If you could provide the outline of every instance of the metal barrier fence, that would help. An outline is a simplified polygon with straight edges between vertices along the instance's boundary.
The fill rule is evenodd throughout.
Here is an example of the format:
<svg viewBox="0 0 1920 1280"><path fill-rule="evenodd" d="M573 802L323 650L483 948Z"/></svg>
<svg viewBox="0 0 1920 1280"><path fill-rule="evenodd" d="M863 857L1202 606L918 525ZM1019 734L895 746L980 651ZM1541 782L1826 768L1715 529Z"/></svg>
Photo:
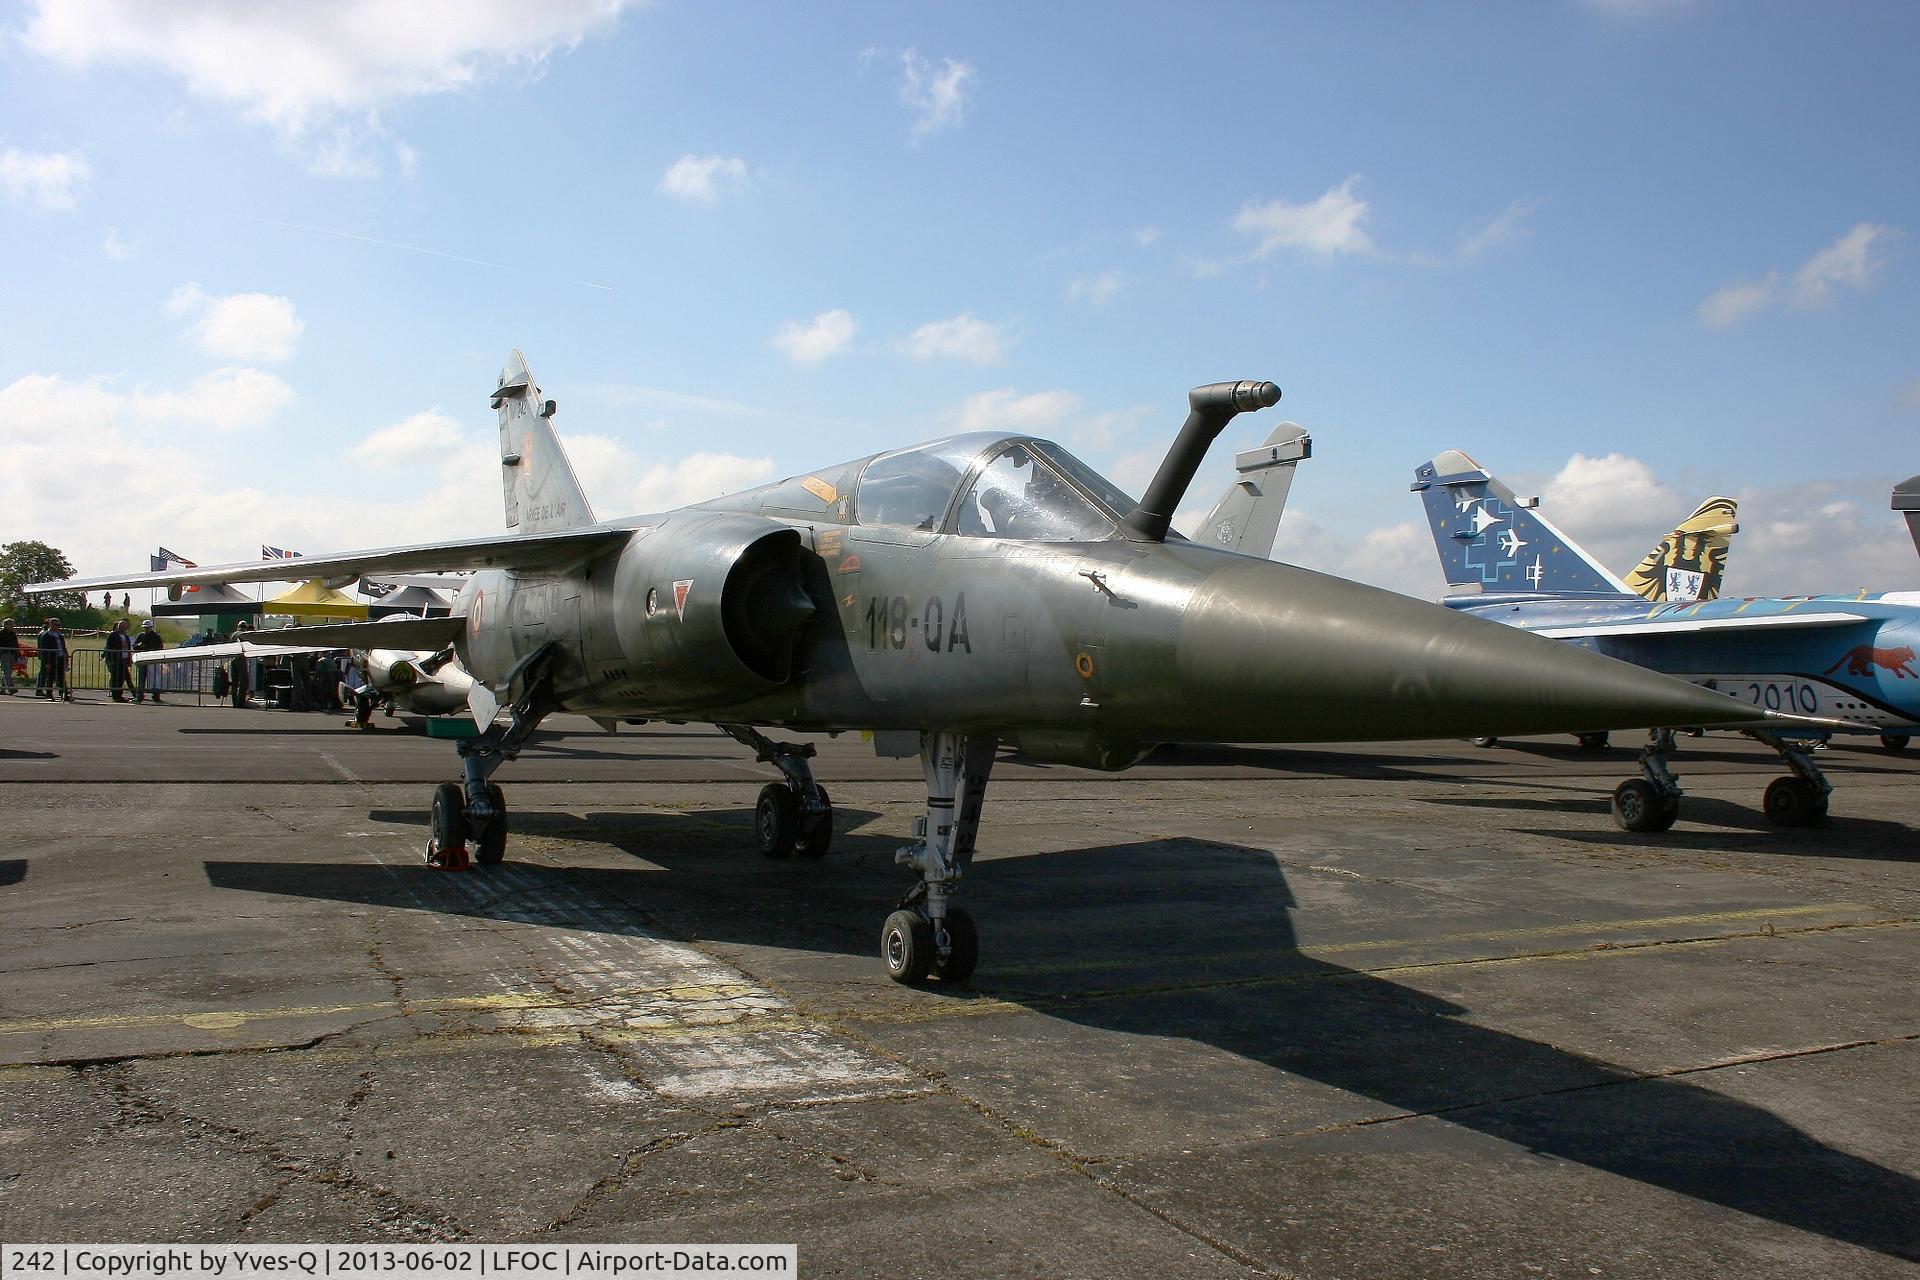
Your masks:
<svg viewBox="0 0 1920 1280"><path fill-rule="evenodd" d="M147 691L192 698L196 705L215 700L213 692L215 671L226 666L222 659L150 665L145 670ZM112 673L103 650L77 649L68 655L67 680L69 690L109 693L112 686ZM41 685L41 663L37 656L21 658L14 673L15 684L24 691L36 690ZM138 689L139 670L128 663L127 689Z"/></svg>

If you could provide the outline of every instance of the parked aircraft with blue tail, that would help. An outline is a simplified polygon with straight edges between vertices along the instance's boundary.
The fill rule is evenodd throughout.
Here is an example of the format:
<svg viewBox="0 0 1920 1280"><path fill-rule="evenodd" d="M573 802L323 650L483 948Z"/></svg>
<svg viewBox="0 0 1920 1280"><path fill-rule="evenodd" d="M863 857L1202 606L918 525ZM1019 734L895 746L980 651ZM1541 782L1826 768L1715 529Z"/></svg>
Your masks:
<svg viewBox="0 0 1920 1280"><path fill-rule="evenodd" d="M1466 454L1448 450L1417 468L1412 489L1421 496L1448 586L1447 606L1695 682L1766 708L1847 723L1863 734L1877 733L1888 750L1903 751L1920 723L1920 592L1716 600L1736 513L1731 499L1712 498L1675 529L1624 582ZM1762 729L1752 735L1779 751L1792 772L1767 786L1764 807L1770 821L1801 826L1825 816L1832 787L1809 756L1810 740ZM1614 795L1614 819L1628 830L1665 830L1677 818L1681 792L1666 763L1672 749L1672 731L1655 729L1641 759L1643 777L1624 782ZM1583 746L1605 745L1604 734L1580 734Z"/></svg>

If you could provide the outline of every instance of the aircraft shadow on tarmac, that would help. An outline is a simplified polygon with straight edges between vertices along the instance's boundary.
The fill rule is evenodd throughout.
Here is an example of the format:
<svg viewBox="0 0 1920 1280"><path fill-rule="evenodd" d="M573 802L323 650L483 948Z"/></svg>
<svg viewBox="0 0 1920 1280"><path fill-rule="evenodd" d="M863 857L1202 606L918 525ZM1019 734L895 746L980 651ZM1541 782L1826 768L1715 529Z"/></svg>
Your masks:
<svg viewBox="0 0 1920 1280"><path fill-rule="evenodd" d="M1141 1036L1186 1038L1386 1105L1410 1116L1432 1116L1520 1147L1903 1259L1920 1260L1920 1181L1827 1145L1763 1109L1677 1078L1645 1078L1603 1060L1463 1020L1464 1008L1389 980L1300 953L1290 915L1296 901L1270 850L1199 840L1174 839L988 859L968 881L968 905L981 921L987 954L972 986L937 993L962 1002L991 996L1094 1029ZM896 835L860 835L861 815L843 811L836 847L821 863L766 863L752 848L750 810L674 815L528 813L515 819L522 835L606 843L652 864L643 868L512 863L480 874L450 875L419 866L209 861L205 870L214 887L425 910L635 936L684 935L704 940L872 959L882 900L907 880L891 867ZM418 823L419 815L373 812L374 821Z"/></svg>
<svg viewBox="0 0 1920 1280"><path fill-rule="evenodd" d="M1585 843L1623 844L1721 851L1774 852L1877 861L1910 861L1920 856L1920 832L1904 823L1832 814L1822 823L1801 828L1781 827L1767 820L1755 805L1690 795L1682 799L1680 824L1668 831L1635 835L1617 830L1605 816L1605 804L1584 793L1563 803L1527 798L1500 798L1467 796L1419 797L1422 804L1573 815L1593 818L1581 827L1559 829L1527 828L1524 833ZM1689 822L1734 828L1738 831L1705 831L1689 828Z"/></svg>
<svg viewBox="0 0 1920 1280"><path fill-rule="evenodd" d="M8 887L22 882L25 878L28 866L28 859L0 859L0 887Z"/></svg>
<svg viewBox="0 0 1920 1280"><path fill-rule="evenodd" d="M0 748L0 759L19 760L49 760L59 758L59 754L54 752L18 749Z"/></svg>

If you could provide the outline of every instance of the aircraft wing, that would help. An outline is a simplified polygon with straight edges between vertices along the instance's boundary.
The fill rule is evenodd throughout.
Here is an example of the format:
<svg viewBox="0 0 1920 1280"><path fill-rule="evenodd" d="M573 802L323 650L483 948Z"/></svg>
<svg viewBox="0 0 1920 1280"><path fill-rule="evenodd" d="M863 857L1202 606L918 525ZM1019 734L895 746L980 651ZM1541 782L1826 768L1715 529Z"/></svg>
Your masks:
<svg viewBox="0 0 1920 1280"><path fill-rule="evenodd" d="M422 544L277 560L253 561L162 572L63 580L26 586L27 593L85 590L147 588L358 576L397 573L492 568L536 568L566 564L625 543L636 530L632 527L597 527Z"/></svg>
<svg viewBox="0 0 1920 1280"><path fill-rule="evenodd" d="M1554 639L1597 638L1616 636L1655 636L1714 631L1757 629L1808 629L1847 626L1872 620L1859 615L1840 612L1811 612L1805 613L1641 621L1604 623L1534 629L1531 634Z"/></svg>
<svg viewBox="0 0 1920 1280"><path fill-rule="evenodd" d="M255 658L284 656L313 652L311 648L257 643L242 641L135 653L133 660L136 665L160 665L241 657Z"/></svg>

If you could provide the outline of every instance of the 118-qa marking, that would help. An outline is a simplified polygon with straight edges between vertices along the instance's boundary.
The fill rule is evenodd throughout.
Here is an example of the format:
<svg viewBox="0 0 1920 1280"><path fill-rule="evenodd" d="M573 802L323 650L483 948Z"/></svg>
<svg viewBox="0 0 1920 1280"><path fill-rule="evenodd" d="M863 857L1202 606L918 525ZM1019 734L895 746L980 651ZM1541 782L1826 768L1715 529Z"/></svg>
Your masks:
<svg viewBox="0 0 1920 1280"><path fill-rule="evenodd" d="M905 649L910 631L918 632L931 652L971 652L964 592L955 594L950 619L941 596L929 596L918 615L911 614L908 599L903 596L871 598L866 611L869 650Z"/></svg>

